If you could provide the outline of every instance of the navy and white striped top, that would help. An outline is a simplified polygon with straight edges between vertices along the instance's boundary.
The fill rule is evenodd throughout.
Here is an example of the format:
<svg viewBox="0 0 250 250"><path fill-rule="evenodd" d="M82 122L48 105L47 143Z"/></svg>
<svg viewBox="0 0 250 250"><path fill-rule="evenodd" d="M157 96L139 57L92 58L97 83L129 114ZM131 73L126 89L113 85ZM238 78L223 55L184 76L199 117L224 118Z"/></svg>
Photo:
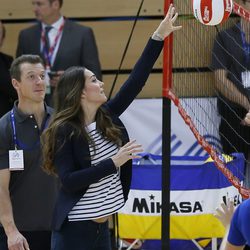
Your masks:
<svg viewBox="0 0 250 250"><path fill-rule="evenodd" d="M95 219L110 215L118 211L125 203L123 193L122 187L120 179L120 171L119 168L116 174L112 174L101 179L96 183L91 184L86 192L80 200L76 204L72 209L68 215L69 221L77 221ZM92 145L89 146L90 150L91 162L92 168L101 161L105 159L110 158L118 152L118 146L112 142L105 139L101 134L96 128L96 122L95 122L87 126L87 130L95 145L95 150Z"/></svg>

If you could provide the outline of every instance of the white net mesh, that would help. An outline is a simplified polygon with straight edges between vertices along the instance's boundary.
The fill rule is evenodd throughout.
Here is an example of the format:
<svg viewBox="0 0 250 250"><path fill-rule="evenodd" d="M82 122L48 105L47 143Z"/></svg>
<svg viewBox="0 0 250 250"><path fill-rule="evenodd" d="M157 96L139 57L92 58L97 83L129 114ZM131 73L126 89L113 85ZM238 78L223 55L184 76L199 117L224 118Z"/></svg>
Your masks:
<svg viewBox="0 0 250 250"><path fill-rule="evenodd" d="M250 135L250 127L244 124L244 118L250 107L249 101L250 87L250 25L249 18L250 2L246 2L234 3L234 12L226 22L217 26L206 26L200 23L193 17L191 1L183 1L173 1L180 15L178 21L183 27L182 31L174 33L173 65L173 91L179 99L181 105L191 120L198 132L212 147L213 153L216 152L218 156L225 154L231 154L236 152L244 154L246 161L246 171L239 174L244 175L245 182L245 186L249 186L248 181L248 166ZM203 138L200 142L204 144Z"/></svg>

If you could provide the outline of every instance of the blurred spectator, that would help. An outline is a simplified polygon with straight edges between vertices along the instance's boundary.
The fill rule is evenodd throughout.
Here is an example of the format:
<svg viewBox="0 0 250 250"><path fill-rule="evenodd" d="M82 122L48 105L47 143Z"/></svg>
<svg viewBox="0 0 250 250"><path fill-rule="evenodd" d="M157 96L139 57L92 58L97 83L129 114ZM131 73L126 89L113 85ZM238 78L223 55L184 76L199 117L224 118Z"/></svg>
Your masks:
<svg viewBox="0 0 250 250"><path fill-rule="evenodd" d="M92 71L101 81L101 71L97 48L93 32L91 28L77 24L78 23L73 22L62 16L60 11L63 4L63 0L32 0L33 9L36 17L39 22L35 25L20 32L19 37L16 55L17 57L23 54L39 54L45 61L47 76L47 95L46 100L50 105L53 91L58 81L60 76L65 70L71 66L83 66Z"/></svg>
<svg viewBox="0 0 250 250"><path fill-rule="evenodd" d="M1 117L11 109L13 105L14 100L17 99L17 94L11 83L11 80L9 70L11 64L13 60L14 59L10 56L1 52L0 53L0 117ZM1 50L6 33L5 27L4 26L0 20L0 48Z"/></svg>
<svg viewBox="0 0 250 250"><path fill-rule="evenodd" d="M46 87L44 79L45 71L42 59L36 55L23 55L13 61L10 70L13 85L17 92L19 100L15 102L12 109L0 119L0 250L49 250L51 239L51 223L52 213L57 193L58 183L56 179L45 174L41 167L42 161L40 141L40 137L43 131L47 126L52 113L52 109L44 104L45 88Z"/></svg>
<svg viewBox="0 0 250 250"><path fill-rule="evenodd" d="M222 118L219 129L221 142L223 147L223 153L230 154L233 152L243 152L246 158L249 162L250 156L249 144L250 140L250 128L245 124L244 119L247 113L250 109L250 26L250 22L244 18L241 18L239 22L228 29L221 31L217 36L214 42L212 57L212 69L214 70L215 80L215 87L219 93L218 104L218 111ZM246 169L245 185L250 187L250 165L248 162ZM244 9L250 11L250 0L241 0L240 3Z"/></svg>

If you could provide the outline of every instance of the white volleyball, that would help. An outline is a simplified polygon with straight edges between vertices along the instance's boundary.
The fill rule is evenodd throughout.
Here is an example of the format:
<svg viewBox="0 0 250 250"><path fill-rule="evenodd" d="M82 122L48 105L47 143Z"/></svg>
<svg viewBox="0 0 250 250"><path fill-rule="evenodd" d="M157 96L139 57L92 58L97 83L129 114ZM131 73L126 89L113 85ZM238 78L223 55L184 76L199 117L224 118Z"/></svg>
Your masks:
<svg viewBox="0 0 250 250"><path fill-rule="evenodd" d="M229 17L231 13L233 8L233 4L232 0L192 0L193 6L193 13L195 17L195 18L203 24L208 25L217 25L227 20Z"/></svg>

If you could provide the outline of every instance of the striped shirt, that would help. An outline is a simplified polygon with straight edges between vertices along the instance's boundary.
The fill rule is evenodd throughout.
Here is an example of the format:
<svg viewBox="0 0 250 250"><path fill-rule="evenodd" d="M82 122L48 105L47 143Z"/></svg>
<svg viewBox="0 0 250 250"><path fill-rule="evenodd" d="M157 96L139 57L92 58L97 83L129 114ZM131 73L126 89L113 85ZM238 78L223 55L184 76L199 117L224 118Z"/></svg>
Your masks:
<svg viewBox="0 0 250 250"><path fill-rule="evenodd" d="M120 170L118 169L117 173L107 176L101 179L96 183L91 184L86 192L80 200L76 204L72 209L68 215L69 221L77 221L95 219L110 215L118 211L124 204L124 199L122 187L120 177ZM95 149L92 145L89 145L91 160L91 167L95 167L95 165L102 161L115 155L118 151L118 146L114 143L105 139L102 135L96 128L96 122L95 122L86 127L88 132L95 145Z"/></svg>

